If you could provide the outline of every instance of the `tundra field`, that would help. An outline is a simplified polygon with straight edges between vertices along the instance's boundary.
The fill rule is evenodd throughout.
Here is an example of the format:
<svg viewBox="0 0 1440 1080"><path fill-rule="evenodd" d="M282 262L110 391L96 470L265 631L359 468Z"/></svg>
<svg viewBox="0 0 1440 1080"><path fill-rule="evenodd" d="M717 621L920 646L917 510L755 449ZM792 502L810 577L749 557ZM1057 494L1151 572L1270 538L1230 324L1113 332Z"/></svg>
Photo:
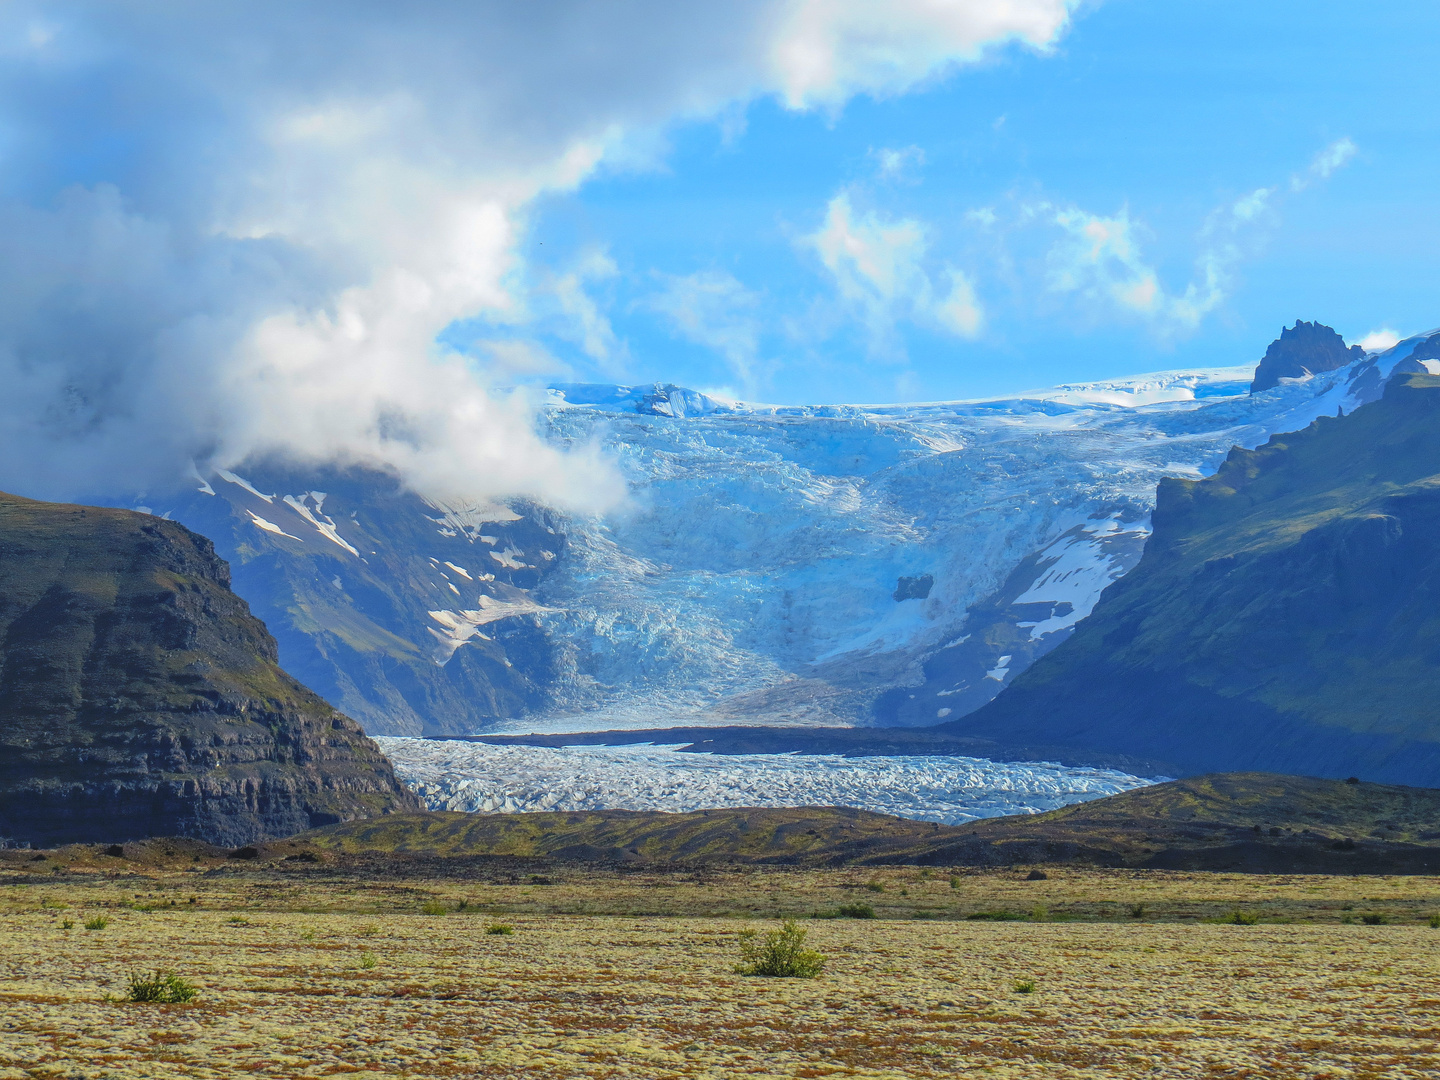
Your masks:
<svg viewBox="0 0 1440 1080"><path fill-rule="evenodd" d="M1045 880L1027 880L1029 869L611 869L507 860L364 861L313 854L239 862L174 848L125 859L90 852L8 853L0 869L0 1077L318 1077L347 1075L465 1077L927 1077L969 1072L991 1077L1428 1077L1440 1075L1440 975L1439 878L1238 875L1045 867ZM743 929L771 929L785 915L797 916L827 963L818 979L772 979L735 974ZM126 1000L129 975L169 969L199 990L190 1004L138 1004ZM822 918L843 906L870 905L876 918Z"/></svg>

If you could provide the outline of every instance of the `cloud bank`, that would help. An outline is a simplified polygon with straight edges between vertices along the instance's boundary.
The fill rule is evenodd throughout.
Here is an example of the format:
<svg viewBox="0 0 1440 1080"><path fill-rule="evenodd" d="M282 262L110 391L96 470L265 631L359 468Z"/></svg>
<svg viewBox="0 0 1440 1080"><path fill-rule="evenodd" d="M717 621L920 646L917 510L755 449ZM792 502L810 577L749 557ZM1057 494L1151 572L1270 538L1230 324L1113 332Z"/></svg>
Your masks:
<svg viewBox="0 0 1440 1080"><path fill-rule="evenodd" d="M143 491L172 483L191 469L229 468L261 456L384 467L427 495L490 498L524 495L576 510L602 510L624 496L619 476L591 451L560 452L537 439L524 406L486 391L493 374L539 355L513 343L460 353L436 343L448 325L477 317L523 330L532 305L518 248L537 197L573 188L606 164L634 164L673 121L723 116L759 96L776 95L791 109L837 108L855 94L898 94L1008 41L1046 49L1065 29L1072 0L898 0L881 8L856 0L732 0L722 3L331 3L14 0L0 9L0 379L0 487L49 498ZM606 271L601 256L548 287L589 353L603 360L619 348L583 288ZM980 316L961 278L934 310L962 331ZM744 367L744 331L726 327L734 365Z"/></svg>

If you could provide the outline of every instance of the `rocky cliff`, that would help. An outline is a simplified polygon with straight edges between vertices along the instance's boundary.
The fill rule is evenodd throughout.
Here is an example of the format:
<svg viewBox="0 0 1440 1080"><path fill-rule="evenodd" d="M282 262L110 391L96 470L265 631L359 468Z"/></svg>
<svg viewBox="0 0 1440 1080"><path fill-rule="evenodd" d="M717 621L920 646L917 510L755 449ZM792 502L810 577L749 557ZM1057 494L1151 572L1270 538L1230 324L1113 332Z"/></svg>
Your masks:
<svg viewBox="0 0 1440 1080"><path fill-rule="evenodd" d="M1280 337L1271 344L1257 367L1250 393L1257 393L1277 386L1281 378L1297 378L1336 370L1363 358L1364 350L1358 345L1347 347L1342 337L1330 327L1318 323L1298 320L1293 328L1283 328Z"/></svg>
<svg viewBox="0 0 1440 1080"><path fill-rule="evenodd" d="M1382 398L1345 417L1321 419L1302 431L1273 438L1255 451L1234 450L1216 475L1201 481L1166 480L1159 489L1152 537L1137 568L1108 588L1071 638L1014 680L993 702L961 720L935 729L962 736L1042 743L1094 754L1129 753L1178 774L1255 769L1434 786L1440 783L1440 470L1440 377L1403 373L1391 379Z"/></svg>
<svg viewBox="0 0 1440 1080"><path fill-rule="evenodd" d="M419 808L373 742L356 725L277 667L275 640L229 587L229 570L207 540L172 522L129 511L46 503L0 494L0 838L46 846L78 841L113 842L154 835L188 835L228 846L386 812Z"/></svg>

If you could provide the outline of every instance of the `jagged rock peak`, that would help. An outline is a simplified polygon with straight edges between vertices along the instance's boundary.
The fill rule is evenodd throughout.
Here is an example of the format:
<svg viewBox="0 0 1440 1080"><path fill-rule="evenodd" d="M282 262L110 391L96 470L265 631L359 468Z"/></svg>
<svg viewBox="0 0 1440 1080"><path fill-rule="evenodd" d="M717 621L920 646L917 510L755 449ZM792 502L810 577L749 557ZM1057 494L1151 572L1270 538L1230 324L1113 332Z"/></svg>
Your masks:
<svg viewBox="0 0 1440 1080"><path fill-rule="evenodd" d="M122 842L147 836L184 835L232 846L376 814L418 808L418 800L400 784L379 748L357 726L279 668L275 640L229 587L230 571L208 540L175 523L132 511L39 502L0 493L0 838L46 846L72 842Z"/></svg>
<svg viewBox="0 0 1440 1080"><path fill-rule="evenodd" d="M1365 356L1364 350L1358 345L1347 347L1342 337L1332 328L1319 323L1298 321L1292 328L1283 328L1280 337L1271 343L1257 368L1250 392L1256 393L1276 387L1282 378L1297 378L1338 369Z"/></svg>

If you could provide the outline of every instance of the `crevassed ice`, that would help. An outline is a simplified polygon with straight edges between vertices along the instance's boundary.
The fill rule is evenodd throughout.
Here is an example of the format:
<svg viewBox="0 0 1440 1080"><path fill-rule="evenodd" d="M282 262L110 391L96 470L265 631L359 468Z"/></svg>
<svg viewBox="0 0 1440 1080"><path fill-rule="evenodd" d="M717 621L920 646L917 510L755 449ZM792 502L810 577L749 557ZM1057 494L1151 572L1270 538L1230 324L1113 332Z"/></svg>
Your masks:
<svg viewBox="0 0 1440 1080"><path fill-rule="evenodd" d="M623 809L680 812L704 808L755 806L845 806L954 825L979 818L1039 812L1144 786L1156 781L1100 768L1071 768L1051 763L1003 763L967 757L845 757L826 755L711 755L680 752L673 747L647 745L616 747L540 747L385 737L377 739L401 778L418 793L430 809L475 812L519 812L553 810Z"/></svg>

